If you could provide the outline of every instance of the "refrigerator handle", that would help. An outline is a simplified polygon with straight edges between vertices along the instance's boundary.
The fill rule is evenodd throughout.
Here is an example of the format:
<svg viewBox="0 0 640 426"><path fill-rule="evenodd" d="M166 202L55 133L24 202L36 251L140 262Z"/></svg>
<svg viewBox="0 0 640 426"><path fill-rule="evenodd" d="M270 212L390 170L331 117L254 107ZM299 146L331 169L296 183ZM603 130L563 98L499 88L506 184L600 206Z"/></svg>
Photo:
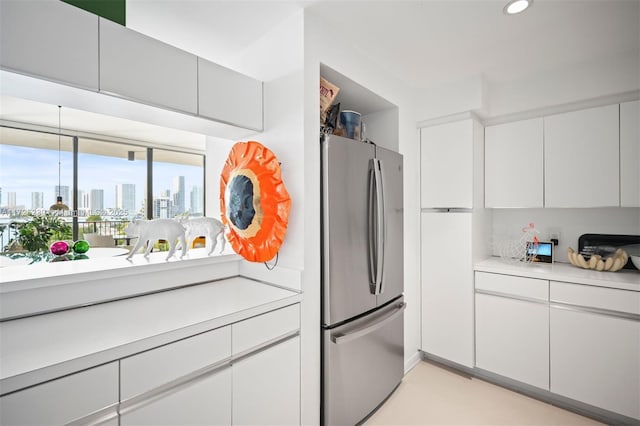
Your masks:
<svg viewBox="0 0 640 426"><path fill-rule="evenodd" d="M375 174L375 159L371 159L369 162L368 196L367 217L367 246L368 250L369 278L370 291L372 294L376 294L377 284L377 280L376 276L377 272L377 266L376 262L377 254L375 236L375 219L374 200L376 193L375 187L376 183Z"/></svg>
<svg viewBox="0 0 640 426"><path fill-rule="evenodd" d="M378 159L374 159L374 171L376 187L376 271L375 290L374 294L378 295L383 293L383 273L385 249L385 224L384 201L384 192L382 174L382 162Z"/></svg>
<svg viewBox="0 0 640 426"><path fill-rule="evenodd" d="M332 335L331 340L336 344L342 344L350 342L379 329L396 319L400 315L402 314L406 307L406 303L401 301L392 312L373 324L355 330L347 334L339 335Z"/></svg>

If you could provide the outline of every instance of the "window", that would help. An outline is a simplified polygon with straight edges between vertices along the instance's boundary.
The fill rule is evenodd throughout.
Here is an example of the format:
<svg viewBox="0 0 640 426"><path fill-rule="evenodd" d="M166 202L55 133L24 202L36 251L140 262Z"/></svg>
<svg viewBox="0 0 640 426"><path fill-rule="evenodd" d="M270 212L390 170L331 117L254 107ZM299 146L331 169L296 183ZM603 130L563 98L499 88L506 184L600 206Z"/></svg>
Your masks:
<svg viewBox="0 0 640 426"><path fill-rule="evenodd" d="M147 153L146 148L138 146L99 141L80 138L78 146L78 217L100 216L104 219L117 220L130 220L134 218L146 218L146 197Z"/></svg>
<svg viewBox="0 0 640 426"><path fill-rule="evenodd" d="M204 156L195 154L177 152L158 149L153 149L153 187L152 218L172 218L179 215L204 216Z"/></svg>
<svg viewBox="0 0 640 426"><path fill-rule="evenodd" d="M65 136L60 137L60 152L58 152L58 135L46 133L27 131L13 128L1 127L0 132L0 205L2 209L2 216L18 216L31 212L48 210L51 205L55 203L58 195L62 196L64 203L71 207L73 190L73 138ZM60 162L60 181L58 177L58 168Z"/></svg>
<svg viewBox="0 0 640 426"><path fill-rule="evenodd" d="M204 198L204 155L83 137L60 136L60 151L58 151L58 134L0 126L0 242L2 251L10 250L9 244L16 239L21 222L26 222L31 214L45 214L60 195L70 210L62 215L63 220L73 227L73 240L81 239L87 233L121 236L127 223L134 218L172 218L180 215L203 216L205 211ZM61 170L60 182L58 186L58 162Z"/></svg>

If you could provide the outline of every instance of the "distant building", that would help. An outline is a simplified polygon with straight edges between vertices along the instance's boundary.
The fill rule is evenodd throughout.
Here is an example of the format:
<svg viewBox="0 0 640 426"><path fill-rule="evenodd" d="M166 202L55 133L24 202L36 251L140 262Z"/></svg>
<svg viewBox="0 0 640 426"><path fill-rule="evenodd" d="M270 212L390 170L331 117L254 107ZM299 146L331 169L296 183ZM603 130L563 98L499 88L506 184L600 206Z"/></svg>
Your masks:
<svg viewBox="0 0 640 426"><path fill-rule="evenodd" d="M196 216L200 216L204 215L204 199L203 188L199 186L195 186L191 188L190 197L190 211L191 215Z"/></svg>
<svg viewBox="0 0 640 426"><path fill-rule="evenodd" d="M153 202L153 218L171 218L174 216L172 210L172 204L171 199L168 195L169 191L166 191L167 196L158 196L154 197Z"/></svg>
<svg viewBox="0 0 640 426"><path fill-rule="evenodd" d="M8 192L7 195L7 207L10 208L15 208L16 206L16 202L17 196L16 192Z"/></svg>
<svg viewBox="0 0 640 426"><path fill-rule="evenodd" d="M177 176L173 178L173 198L174 216L181 213L185 212L185 176Z"/></svg>
<svg viewBox="0 0 640 426"><path fill-rule="evenodd" d="M104 189L92 189L90 192L90 210L92 210L92 214L101 214L96 212L104 210Z"/></svg>
<svg viewBox="0 0 640 426"><path fill-rule="evenodd" d="M86 210L90 208L90 194L85 191L80 190L79 192L78 190L78 204L79 202L78 208L81 210Z"/></svg>
<svg viewBox="0 0 640 426"><path fill-rule="evenodd" d="M115 189L116 205L116 209L122 210L127 212L126 215L128 217L134 217L136 214L136 203L135 184L117 184Z"/></svg>
<svg viewBox="0 0 640 426"><path fill-rule="evenodd" d="M31 195L31 208L32 210L43 209L44 207L43 203L44 197L44 193L42 192L32 192Z"/></svg>

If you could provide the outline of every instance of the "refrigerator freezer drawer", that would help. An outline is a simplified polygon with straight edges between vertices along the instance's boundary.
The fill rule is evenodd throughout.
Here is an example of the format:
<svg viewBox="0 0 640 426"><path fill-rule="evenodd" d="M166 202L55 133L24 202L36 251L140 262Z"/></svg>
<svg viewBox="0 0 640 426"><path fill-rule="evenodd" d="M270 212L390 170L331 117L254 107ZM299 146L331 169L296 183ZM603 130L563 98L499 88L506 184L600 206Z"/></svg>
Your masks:
<svg viewBox="0 0 640 426"><path fill-rule="evenodd" d="M324 354L323 377L323 424L333 426L354 425L361 421L379 406L393 391L400 382L404 374L403 323L403 313L405 306L403 299L399 299L364 317L332 329L323 329L323 348Z"/></svg>

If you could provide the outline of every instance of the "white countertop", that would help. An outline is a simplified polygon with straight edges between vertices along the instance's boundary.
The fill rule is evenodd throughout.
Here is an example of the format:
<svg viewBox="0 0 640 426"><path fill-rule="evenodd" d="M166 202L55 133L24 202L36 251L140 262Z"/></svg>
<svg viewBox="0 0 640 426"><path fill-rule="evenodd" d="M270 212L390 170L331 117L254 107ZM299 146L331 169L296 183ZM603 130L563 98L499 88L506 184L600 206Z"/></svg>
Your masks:
<svg viewBox="0 0 640 426"><path fill-rule="evenodd" d="M28 386L121 358L129 355L301 301L302 294L294 291L240 277L236 277L213 282L137 297L9 321L0 322L0 395Z"/></svg>
<svg viewBox="0 0 640 426"><path fill-rule="evenodd" d="M17 290L24 290L86 281L100 279L106 277L111 278L139 273L146 273L154 271L187 268L197 264L221 262L240 259L228 245L222 254L217 250L208 257L206 248L190 249L182 259L178 255L166 260L167 252L159 252L151 253L147 259L140 253L136 254L128 261L125 255L102 257L99 249L95 249L98 253L98 257L81 260L49 263L45 262L27 265L16 262L17 266L4 267L0 269L0 294ZM87 254L92 254L90 249Z"/></svg>
<svg viewBox="0 0 640 426"><path fill-rule="evenodd" d="M498 257L493 257L477 263L474 268L475 271L512 275L549 280L581 284L640 292L640 271L626 269L615 272L601 272L579 268L567 263L556 263L550 264L540 263L524 264L526 263L507 262Z"/></svg>

